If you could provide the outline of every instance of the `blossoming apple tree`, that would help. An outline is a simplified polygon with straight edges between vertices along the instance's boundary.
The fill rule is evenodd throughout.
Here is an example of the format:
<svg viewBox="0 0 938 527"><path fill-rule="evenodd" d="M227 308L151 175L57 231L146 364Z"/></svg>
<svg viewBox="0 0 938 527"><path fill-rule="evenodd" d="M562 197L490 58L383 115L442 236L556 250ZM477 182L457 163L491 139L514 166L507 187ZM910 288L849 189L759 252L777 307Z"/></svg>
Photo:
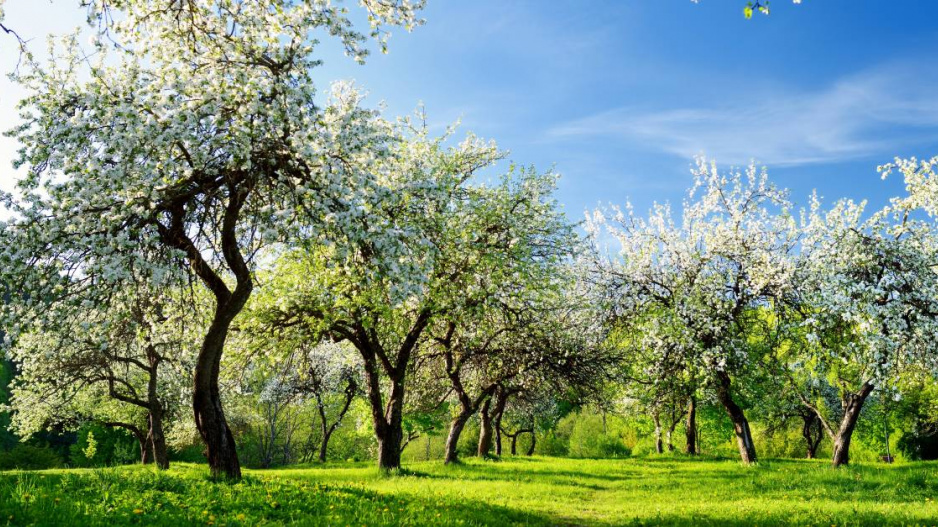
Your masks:
<svg viewBox="0 0 938 527"><path fill-rule="evenodd" d="M625 321L639 317L649 338L667 341L657 343L650 351L687 354L667 362L696 365L703 373L732 421L742 461L749 463L757 458L746 413L736 400L739 387L734 387L733 380L755 366L749 344L754 317L759 317L759 309L781 295L790 285L792 266L789 255L797 243L798 234L788 213L787 195L769 182L766 173L751 166L745 173L720 174L715 164L700 160L694 173L695 182L678 223L673 217L669 205L655 205L647 219L639 218L629 209L608 219L598 210L587 222L594 241L597 274L607 282L608 294L613 302L613 317ZM601 243L608 237L618 242L620 250L617 259L605 256ZM666 324L670 327L656 330L654 324ZM647 317L665 311L669 316Z"/></svg>
<svg viewBox="0 0 938 527"><path fill-rule="evenodd" d="M43 314L48 304L69 303L80 289L85 302L99 303L126 284L130 275L143 276L154 289L194 279L212 294L214 306L194 369L193 410L213 474L240 478L240 465L222 407L218 385L219 367L230 326L252 293L257 254L266 246L302 235L311 240L325 223L342 224L349 237L383 243L378 227L367 229L368 206L376 187L373 161L385 155L388 127L374 112L361 108L359 93L341 84L325 104L316 102L317 33L332 34L357 61L365 59L367 36L356 30L345 10L325 1L259 0L194 0L183 2L113 0L85 2L95 31L90 50L84 51L74 34L59 41L46 65L30 58L14 78L30 93L20 104L24 123L12 133L21 145L19 164L28 170L16 195L3 198L15 217L4 226L4 281L18 299L3 317L13 336L32 325L57 323ZM414 27L422 1L363 0L372 30L383 42L384 24ZM23 279L23 269L39 270Z"/></svg>

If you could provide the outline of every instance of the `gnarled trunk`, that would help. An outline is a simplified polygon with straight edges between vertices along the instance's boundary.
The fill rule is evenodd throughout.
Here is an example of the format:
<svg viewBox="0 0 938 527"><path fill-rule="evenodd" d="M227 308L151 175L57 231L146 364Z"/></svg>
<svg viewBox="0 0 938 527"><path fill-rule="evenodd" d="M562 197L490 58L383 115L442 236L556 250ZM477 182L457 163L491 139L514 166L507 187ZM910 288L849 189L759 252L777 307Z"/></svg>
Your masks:
<svg viewBox="0 0 938 527"><path fill-rule="evenodd" d="M857 423L863 404L874 388L869 382L863 384L861 388L858 392L845 395L843 402L842 400L843 412L843 416L839 428L833 438L833 450L832 465L836 467L849 464L849 450L853 432Z"/></svg>
<svg viewBox="0 0 938 527"><path fill-rule="evenodd" d="M820 420L813 412L806 412L802 414L803 424L802 434L806 443L806 459L815 459L820 442L822 441L824 432L821 425Z"/></svg>
<svg viewBox="0 0 938 527"><path fill-rule="evenodd" d="M696 400L694 396L690 396L688 404L688 408L685 425L685 453L692 455L697 455L697 441L696 418Z"/></svg>
<svg viewBox="0 0 938 527"><path fill-rule="evenodd" d="M654 432L655 438L656 453L661 454L663 453L662 433L659 415L656 411L653 415L653 419L655 426Z"/></svg>
<svg viewBox="0 0 938 527"><path fill-rule="evenodd" d="M491 449L492 443L492 425L490 411L490 399L486 399L480 411L480 432L477 451L477 456L484 457L488 455Z"/></svg>
<svg viewBox="0 0 938 527"><path fill-rule="evenodd" d="M752 436L748 421L743 411L734 401L731 394L731 380L728 374L724 370L717 373L717 381L716 391L717 397L729 416L733 424L735 433L742 462L748 464L756 462L757 458Z"/></svg>
<svg viewBox="0 0 938 527"><path fill-rule="evenodd" d="M532 429L531 432L531 442L528 449L526 453L527 456L531 456L533 455L535 451L536 439L536 435L534 429Z"/></svg>

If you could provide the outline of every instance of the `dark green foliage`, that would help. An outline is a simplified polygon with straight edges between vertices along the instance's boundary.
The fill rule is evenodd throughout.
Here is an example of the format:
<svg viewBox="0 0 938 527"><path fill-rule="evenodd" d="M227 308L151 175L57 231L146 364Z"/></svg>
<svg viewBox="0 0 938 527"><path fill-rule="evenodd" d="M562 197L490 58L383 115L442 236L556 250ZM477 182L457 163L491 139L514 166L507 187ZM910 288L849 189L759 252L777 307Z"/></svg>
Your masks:
<svg viewBox="0 0 938 527"><path fill-rule="evenodd" d="M897 442L897 449L910 460L933 460L938 459L938 433L932 432L904 432Z"/></svg>
<svg viewBox="0 0 938 527"><path fill-rule="evenodd" d="M78 431L77 440L69 449L69 465L77 467L99 467L133 463L139 461L139 445L132 435L123 429L114 429L95 424L87 424ZM94 455L89 459L86 455L89 443L89 433L93 436L95 444Z"/></svg>
<svg viewBox="0 0 938 527"><path fill-rule="evenodd" d="M14 469L27 470L37 470L53 468L60 466L62 462L60 455L55 451L47 447L36 446L27 444L19 444L7 451L0 452L0 470L10 470Z"/></svg>

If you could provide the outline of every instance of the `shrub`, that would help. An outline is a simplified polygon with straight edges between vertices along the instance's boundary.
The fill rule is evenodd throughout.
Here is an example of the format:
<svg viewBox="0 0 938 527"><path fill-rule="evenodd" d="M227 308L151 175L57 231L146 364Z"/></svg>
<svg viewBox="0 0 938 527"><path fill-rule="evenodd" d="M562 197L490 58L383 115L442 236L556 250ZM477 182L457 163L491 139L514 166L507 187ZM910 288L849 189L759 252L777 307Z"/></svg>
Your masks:
<svg viewBox="0 0 938 527"><path fill-rule="evenodd" d="M38 470L58 467L62 463L59 455L53 450L49 448L24 444L20 444L10 450L5 452L0 452L0 470L10 470L14 469L29 470Z"/></svg>

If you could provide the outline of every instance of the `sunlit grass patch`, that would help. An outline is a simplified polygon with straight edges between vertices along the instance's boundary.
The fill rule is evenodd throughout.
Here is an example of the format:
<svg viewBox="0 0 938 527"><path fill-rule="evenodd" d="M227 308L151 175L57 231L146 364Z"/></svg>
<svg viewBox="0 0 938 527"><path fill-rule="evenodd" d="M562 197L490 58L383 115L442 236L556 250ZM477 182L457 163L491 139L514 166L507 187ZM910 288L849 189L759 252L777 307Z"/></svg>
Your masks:
<svg viewBox="0 0 938 527"><path fill-rule="evenodd" d="M734 461L675 459L582 460L549 458L511 458L501 461L468 460L454 467L431 462L413 464L396 475L384 476L370 463L306 466L263 471L247 471L243 481L236 483L212 483L204 466L179 464L164 473L143 467L10 473L0 475L0 525L359 525L618 525L622 524L737 525L792 523L814 525L930 525L938 523L938 465L931 463L896 465L859 465L834 470L824 462L768 460L748 468Z"/></svg>

